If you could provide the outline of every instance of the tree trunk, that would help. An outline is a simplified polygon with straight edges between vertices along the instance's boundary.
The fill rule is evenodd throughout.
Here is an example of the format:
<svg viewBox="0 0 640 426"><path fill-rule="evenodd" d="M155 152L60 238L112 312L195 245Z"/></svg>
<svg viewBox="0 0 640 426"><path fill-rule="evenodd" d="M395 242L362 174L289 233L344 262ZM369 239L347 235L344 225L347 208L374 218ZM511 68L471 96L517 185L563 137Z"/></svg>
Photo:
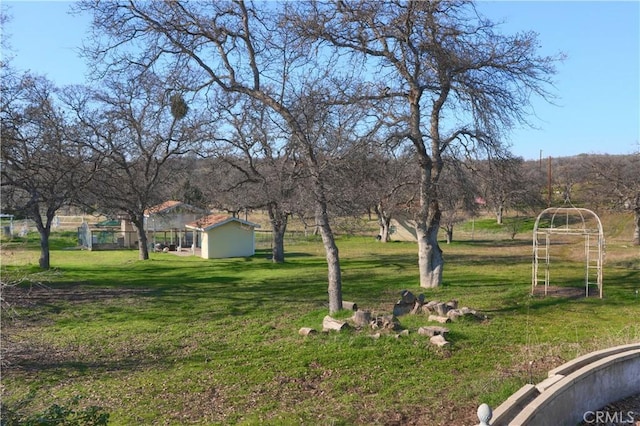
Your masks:
<svg viewBox="0 0 640 426"><path fill-rule="evenodd" d="M272 231L272 263L284 263L285 259L284 244L284 238L286 227L286 223L284 226L274 225Z"/></svg>
<svg viewBox="0 0 640 426"><path fill-rule="evenodd" d="M284 237L288 222L288 214L280 210L277 203L269 203L268 210L269 217L272 225L272 263L282 263L285 261L284 242Z"/></svg>
<svg viewBox="0 0 640 426"><path fill-rule="evenodd" d="M312 185L315 201L315 213L316 229L320 232L326 256L328 273L329 314L336 313L342 309L342 286L339 253L330 224L327 209L328 205L325 190L317 160L311 147L308 151L308 157L310 164L310 170L312 179Z"/></svg>
<svg viewBox="0 0 640 426"><path fill-rule="evenodd" d="M441 249L440 249L437 238L440 225L441 213L437 199L437 193L435 187L432 182L437 182L439 170L433 171L431 160L424 158L421 165L420 198L420 208L416 222L416 234L418 245L418 260L419 268L420 286L424 288L435 288L441 285L444 262ZM432 177L433 172L436 176Z"/></svg>
<svg viewBox="0 0 640 426"><path fill-rule="evenodd" d="M432 226L428 227L425 221L419 220L416 225L416 232L418 243L418 257L420 280L420 286L424 288L435 288L441 285L442 281L442 276L444 261L441 250L437 241L437 228Z"/></svg>
<svg viewBox="0 0 640 426"><path fill-rule="evenodd" d="M342 309L341 271L340 267L338 246L335 243L335 239L330 226L326 209L326 203L318 202L316 216L316 220L322 239L326 255L328 271L328 282L329 310L330 314L336 313Z"/></svg>
<svg viewBox="0 0 640 426"><path fill-rule="evenodd" d="M420 286L424 288L434 288L441 285L444 262L442 251L439 246L437 238L440 225L441 214L437 200L436 200L432 193L432 197L428 204L428 208L421 207L420 212L422 213L416 222L416 233L418 244L418 256L420 279Z"/></svg>
<svg viewBox="0 0 640 426"><path fill-rule="evenodd" d="M43 222L42 217L38 208L37 205L28 214L34 221L40 237L40 250L39 267L44 270L50 269L50 251L49 240L52 221L56 211L47 210L46 222Z"/></svg>
<svg viewBox="0 0 640 426"><path fill-rule="evenodd" d="M139 251L139 260L149 260L149 250L147 237L146 233L144 229L144 214L132 217L132 221L137 231Z"/></svg>
<svg viewBox="0 0 640 426"><path fill-rule="evenodd" d="M380 231L379 232L379 241L385 243L390 241L390 225L391 217L384 209L381 203L378 203L374 208L377 218L379 226Z"/></svg>
<svg viewBox="0 0 640 426"><path fill-rule="evenodd" d="M324 188L320 176L318 168L312 167L314 192L316 207L315 211L316 229L320 232L324 247L326 256L328 271L328 281L329 313L332 314L342 310L342 289L341 274L339 257L339 253L330 224L327 211L327 203ZM311 159L316 160L313 156L309 155Z"/></svg>
<svg viewBox="0 0 640 426"><path fill-rule="evenodd" d="M50 269L50 258L49 235L49 231L45 231L40 233L40 242L41 254L39 260L39 265L41 269L46 270Z"/></svg>
<svg viewBox="0 0 640 426"><path fill-rule="evenodd" d="M502 203L500 203L497 207L496 205L495 212L496 216L497 224L502 225L503 223L503 211L504 211Z"/></svg>
<svg viewBox="0 0 640 426"><path fill-rule="evenodd" d="M453 239L453 225L450 225L445 227L446 233L446 244L451 244L451 243Z"/></svg>
<svg viewBox="0 0 640 426"><path fill-rule="evenodd" d="M639 245L640 247L640 207L639 207L635 209L635 218L634 216L635 224L633 241L633 245Z"/></svg>

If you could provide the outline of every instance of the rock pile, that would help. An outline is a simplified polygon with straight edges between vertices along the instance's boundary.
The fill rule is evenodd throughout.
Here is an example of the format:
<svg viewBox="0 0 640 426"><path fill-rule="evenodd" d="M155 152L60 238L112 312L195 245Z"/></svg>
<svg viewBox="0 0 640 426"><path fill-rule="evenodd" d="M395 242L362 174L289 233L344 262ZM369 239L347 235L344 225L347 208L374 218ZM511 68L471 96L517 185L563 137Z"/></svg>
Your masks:
<svg viewBox="0 0 640 426"><path fill-rule="evenodd" d="M416 297L413 293L407 290L401 290L401 298L394 306L393 313L396 317L408 314L429 314L429 321L435 321L444 323L457 320L462 317L484 320L487 317L475 310L465 307L458 308L458 301L454 299L447 302L443 302L435 300L427 301L422 293Z"/></svg>
<svg viewBox="0 0 640 426"><path fill-rule="evenodd" d="M409 330L403 330L398 317L405 315L428 315L427 320L431 322L446 323L463 318L468 318L476 320L484 320L488 317L475 310L465 307L458 308L458 300L451 300L447 302L442 302L435 300L427 301L423 294L416 296L408 290L401 290L401 297L394 306L392 315L374 315L368 310L359 309L354 302L343 302L343 306L354 311L353 317L345 320L336 319L328 315L323 318L323 332L336 331L342 331L348 329L354 329L358 330L369 329L377 332L370 337L379 338L382 332L400 332L392 334L397 337L409 334ZM446 339L449 329L441 326L423 326L418 329L418 334L429 338L431 343L440 347L450 344ZM318 332L312 328L304 327L299 330L299 334L305 336Z"/></svg>

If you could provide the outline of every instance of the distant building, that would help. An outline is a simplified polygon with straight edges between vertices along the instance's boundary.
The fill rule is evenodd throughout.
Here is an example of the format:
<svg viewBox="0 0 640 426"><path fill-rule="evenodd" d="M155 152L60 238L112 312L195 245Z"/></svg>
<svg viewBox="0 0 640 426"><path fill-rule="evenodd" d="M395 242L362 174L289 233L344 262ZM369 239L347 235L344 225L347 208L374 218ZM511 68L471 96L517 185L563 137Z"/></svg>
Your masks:
<svg viewBox="0 0 640 426"><path fill-rule="evenodd" d="M159 244L163 246L169 247L171 251L175 250L179 247L184 247L191 248L194 243L199 244L199 241L194 241L193 236L193 232L187 232L185 225L194 221L208 213L208 211L179 201L170 200L145 210L145 221L144 228L149 242L155 245Z"/></svg>
<svg viewBox="0 0 640 426"><path fill-rule="evenodd" d="M151 250L158 247L167 248L171 251L177 250L182 247L191 249L195 245L199 245L199 241L193 241L194 232L186 229L185 225L207 214L209 211L178 201L167 201L145 210L144 228ZM138 247L138 234L133 224L127 219L122 218L118 220L109 220L90 225L85 222L78 228L78 237L81 245L91 250L108 250Z"/></svg>
<svg viewBox="0 0 640 426"><path fill-rule="evenodd" d="M197 233L194 239L200 242L200 251L201 257L207 259L237 257L247 257L255 254L255 229L260 227L259 225L227 215L213 214L196 220L191 223L186 224L186 228L192 230Z"/></svg>

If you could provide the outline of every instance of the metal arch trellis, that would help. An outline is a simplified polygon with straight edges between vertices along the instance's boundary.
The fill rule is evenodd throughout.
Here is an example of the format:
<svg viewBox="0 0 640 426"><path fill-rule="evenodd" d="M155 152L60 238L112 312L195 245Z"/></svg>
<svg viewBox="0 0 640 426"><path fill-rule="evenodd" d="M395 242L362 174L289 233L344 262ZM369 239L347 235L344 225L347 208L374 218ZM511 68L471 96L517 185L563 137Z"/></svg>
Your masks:
<svg viewBox="0 0 640 426"><path fill-rule="evenodd" d="M604 239L602 224L598 216L590 209L571 207L554 207L543 210L537 217L533 231L532 291L532 295L539 283L543 282L545 287L543 294L547 295L550 276L550 254L551 236L556 235L583 235L585 243L585 295L589 296L589 286L597 286L600 299L603 295L603 283ZM542 261L544 268L539 267Z"/></svg>

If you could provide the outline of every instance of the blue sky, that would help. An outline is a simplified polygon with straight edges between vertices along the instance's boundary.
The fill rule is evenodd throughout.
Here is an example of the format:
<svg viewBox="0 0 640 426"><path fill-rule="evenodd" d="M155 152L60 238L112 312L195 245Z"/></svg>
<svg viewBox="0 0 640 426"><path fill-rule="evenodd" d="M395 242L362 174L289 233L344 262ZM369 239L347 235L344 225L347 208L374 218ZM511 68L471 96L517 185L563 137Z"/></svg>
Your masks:
<svg viewBox="0 0 640 426"><path fill-rule="evenodd" d="M558 66L555 93L558 97L553 106L539 100L534 102L535 116L531 120L536 128L522 128L512 131L509 142L513 153L526 159L536 159L542 156L562 157L588 153L625 154L640 151L640 2L636 1L494 1L478 2L478 9L486 16L505 23L501 27L505 33L532 30L539 33L540 51L544 54L566 53L567 59ZM88 30L89 18L68 15L70 3L51 1L4 1L3 7L7 6L12 19L3 29L3 37L8 37L14 56L13 63L15 67L46 75L58 85L81 83L85 81L86 67L76 52Z"/></svg>

